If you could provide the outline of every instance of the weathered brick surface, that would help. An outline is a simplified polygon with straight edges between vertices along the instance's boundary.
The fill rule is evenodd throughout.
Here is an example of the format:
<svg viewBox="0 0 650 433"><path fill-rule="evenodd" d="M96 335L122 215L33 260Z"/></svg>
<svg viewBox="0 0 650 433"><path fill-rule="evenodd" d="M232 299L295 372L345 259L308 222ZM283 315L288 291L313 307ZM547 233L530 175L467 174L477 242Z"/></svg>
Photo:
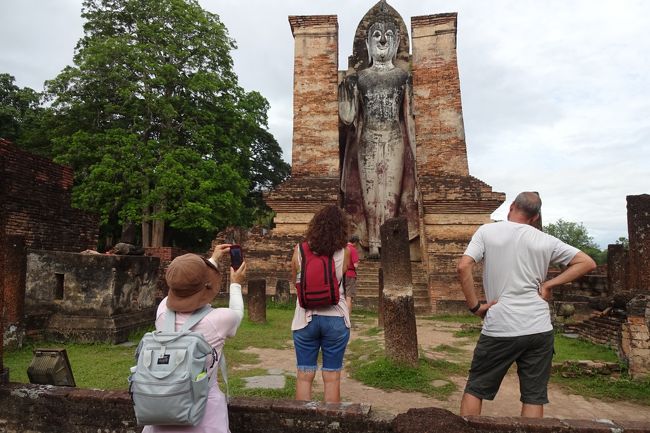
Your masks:
<svg viewBox="0 0 650 433"><path fill-rule="evenodd" d="M633 195L627 196L627 213L628 221L629 251L628 255L629 259L630 289L636 292L646 293L650 293L650 194L643 194L641 195Z"/></svg>
<svg viewBox="0 0 650 433"><path fill-rule="evenodd" d="M416 115L417 169L421 175L451 174L465 176L469 175L460 94L460 82L457 64L456 43L457 17L454 13L413 17L411 21L413 42L412 67L414 96L414 104Z"/></svg>
<svg viewBox="0 0 650 433"><path fill-rule="evenodd" d="M622 327L622 335L621 350L626 361L627 359L630 375L635 378L643 378L650 377L650 295L638 295L628 303L628 315L627 320Z"/></svg>
<svg viewBox="0 0 650 433"><path fill-rule="evenodd" d="M309 222L313 216L321 207L331 204L337 204L339 199L339 182L338 177L325 177L312 176L298 178L292 177L265 196L265 202L277 213L274 220L276 227L273 232L282 235L302 235L306 229Z"/></svg>
<svg viewBox="0 0 650 433"><path fill-rule="evenodd" d="M160 259L160 264L157 284L156 299L156 304L160 302L167 295L169 288L166 283L165 276L167 268L173 259L179 256L187 253L187 251L173 247L145 247L145 256L156 257Z"/></svg>
<svg viewBox="0 0 650 433"><path fill-rule="evenodd" d="M620 244L610 244L608 247L607 277L608 289L611 294L623 292L627 290L628 266L628 251Z"/></svg>
<svg viewBox="0 0 650 433"><path fill-rule="evenodd" d="M650 423L634 421L608 421L572 420L484 417L469 417L465 419L443 409L433 408L412 409L396 416L374 411L367 405L352 403L331 404L290 400L252 398L233 398L228 407L229 411L230 429L233 433L266 433L270 432L301 433L424 433L428 432L451 433L490 433L494 432L513 433L528 432L551 433L593 433L617 431L635 433L650 433ZM127 391L105 391L11 383L0 387L0 431L7 433L31 432L36 433L83 433L90 432L135 433L141 432L142 427L136 425L132 404Z"/></svg>
<svg viewBox="0 0 650 433"><path fill-rule="evenodd" d="M294 64L294 87L293 102L294 106L293 129L292 176L338 177L339 146L338 137L338 28L337 16L331 15L323 16L290 16L289 20L295 41Z"/></svg>
<svg viewBox="0 0 650 433"><path fill-rule="evenodd" d="M56 164L49 160L21 150L10 142L0 138L0 296L3 300L5 314L0 316L4 329L18 329L13 332L14 337L23 328L24 272L25 255L24 248L38 248L56 251L70 251L77 252L87 249L95 249L97 242L99 225L97 216L71 207L71 190L73 183L73 172L71 168ZM0 347L5 343L0 336ZM23 246L17 249L18 244Z"/></svg>
<svg viewBox="0 0 650 433"><path fill-rule="evenodd" d="M256 230L243 230L230 228L219 233L214 241L213 245L224 243L235 242L241 245L247 265L247 280L264 280L266 284L266 294L272 298L276 297L276 288L290 280L290 264L294 246L302 240L302 234L294 235L281 234ZM291 294L296 292L292 283L288 283ZM244 294L248 292L247 283L244 283L243 288ZM229 286L224 283L224 291ZM287 294L282 294L285 299Z"/></svg>
<svg viewBox="0 0 650 433"><path fill-rule="evenodd" d="M80 341L109 341L115 343L126 341L130 332L140 327L152 324L155 316L155 294L160 262L154 257L72 253L56 251L29 250L27 261L26 295L25 316L27 332L59 341L69 339Z"/></svg>
<svg viewBox="0 0 650 433"><path fill-rule="evenodd" d="M56 164L45 158L28 153L5 141L0 141L0 176L2 180L0 191L2 234L24 236L26 247L46 250L78 252L96 247L98 235L98 217L71 207L71 190L73 183L73 173L72 168Z"/></svg>

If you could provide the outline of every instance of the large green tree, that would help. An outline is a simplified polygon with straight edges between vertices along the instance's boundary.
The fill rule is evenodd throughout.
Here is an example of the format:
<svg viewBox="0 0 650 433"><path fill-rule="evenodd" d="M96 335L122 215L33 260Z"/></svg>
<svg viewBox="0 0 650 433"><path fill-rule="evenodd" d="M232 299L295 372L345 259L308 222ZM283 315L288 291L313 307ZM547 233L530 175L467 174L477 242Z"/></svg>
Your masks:
<svg viewBox="0 0 650 433"><path fill-rule="evenodd" d="M593 237L589 235L588 231L583 223L569 222L559 218L557 222L544 225L543 231L581 250L592 257L598 263L603 263L606 259L606 251L601 251L598 245L594 242Z"/></svg>
<svg viewBox="0 0 650 433"><path fill-rule="evenodd" d="M56 78L46 83L46 89L56 114L56 127L53 131L54 153L57 161L72 165L76 174L75 201L79 206L99 213L106 232L131 222L141 224L143 246L161 246L165 233L189 233L197 237L206 236L229 224L250 224L259 189L273 185L288 175L288 165L281 160L281 148L267 130L268 103L258 92L245 92L238 84L229 52L236 46L218 16L202 9L196 0L84 0L82 14L85 20L84 35L77 45L73 66L66 67Z"/></svg>
<svg viewBox="0 0 650 433"><path fill-rule="evenodd" d="M0 73L0 138L5 138L32 152L45 156L49 156L50 149L46 124L49 117L49 111L40 105L41 94L28 87L21 88L15 84L15 77L7 73Z"/></svg>

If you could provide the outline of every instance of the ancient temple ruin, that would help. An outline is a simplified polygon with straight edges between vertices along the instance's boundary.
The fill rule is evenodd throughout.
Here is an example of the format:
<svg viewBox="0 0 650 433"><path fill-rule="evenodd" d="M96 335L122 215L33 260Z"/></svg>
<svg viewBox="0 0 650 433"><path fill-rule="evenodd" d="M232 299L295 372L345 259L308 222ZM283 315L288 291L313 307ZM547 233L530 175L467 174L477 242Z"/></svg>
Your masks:
<svg viewBox="0 0 650 433"><path fill-rule="evenodd" d="M409 219L410 254L413 264L414 294L417 312L465 309L455 273L456 262L476 228L490 221L490 215L504 201L505 196L469 174L463 121L456 47L457 15L450 13L412 17L409 30L399 13L384 1L379 1L360 21L353 41L339 41L337 16L332 15L310 16L290 16L289 21L295 42L292 177L266 196L266 202L276 213L274 231L266 239L269 245L284 248L287 263L272 265L288 269L291 247L302 234L315 211L323 205L333 203L344 207L354 217L353 231L359 234L367 257L362 259L358 295L359 305L376 309L376 286L379 261L370 259L378 240L362 216L373 213L364 204L368 184L381 183L381 176L365 179L358 172L387 170L404 192L391 192L383 208ZM387 160L400 159L393 167L385 167L386 158L377 155L375 166L364 168L358 161L369 157L350 149L351 143L366 147L386 124L392 124L393 144L399 148ZM377 53L374 62L366 47L372 45L370 29L383 29L378 41L386 36L394 38L395 52L391 54L391 73L377 73L370 79L366 78L381 60ZM367 116L355 119L354 114L342 115L341 108L347 92L358 92L360 106L374 98L376 105L361 106L358 110L379 113L377 120L388 119L376 130L366 130L374 121ZM272 270L262 259L258 263L274 280L288 278L288 273L279 269ZM347 46L353 48L346 67L340 68L338 48ZM261 246L263 256L270 256L272 251L254 236L248 249ZM395 200L409 203L398 205Z"/></svg>

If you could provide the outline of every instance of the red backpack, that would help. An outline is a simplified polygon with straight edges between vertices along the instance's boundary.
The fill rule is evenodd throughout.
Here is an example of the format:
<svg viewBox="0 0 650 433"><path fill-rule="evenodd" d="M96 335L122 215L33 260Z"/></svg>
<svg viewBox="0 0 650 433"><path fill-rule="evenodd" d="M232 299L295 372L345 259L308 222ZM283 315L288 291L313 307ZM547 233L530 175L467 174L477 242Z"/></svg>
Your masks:
<svg viewBox="0 0 650 433"><path fill-rule="evenodd" d="M300 277L300 282L296 282L297 294L300 306L305 309L314 309L338 304L340 299L339 288L339 284L336 274L335 264L333 258L314 254L310 249L307 242L302 242L299 246L301 260Z"/></svg>

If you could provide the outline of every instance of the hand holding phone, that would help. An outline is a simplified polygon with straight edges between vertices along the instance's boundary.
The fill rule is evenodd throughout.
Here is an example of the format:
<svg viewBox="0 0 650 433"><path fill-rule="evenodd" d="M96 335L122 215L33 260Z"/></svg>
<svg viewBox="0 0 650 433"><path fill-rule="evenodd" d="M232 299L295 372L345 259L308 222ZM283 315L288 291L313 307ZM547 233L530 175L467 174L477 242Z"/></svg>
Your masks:
<svg viewBox="0 0 650 433"><path fill-rule="evenodd" d="M243 262L244 258L243 257L243 252L240 246L236 244L232 244L229 251L230 253L231 265L234 270L240 269L239 268Z"/></svg>

